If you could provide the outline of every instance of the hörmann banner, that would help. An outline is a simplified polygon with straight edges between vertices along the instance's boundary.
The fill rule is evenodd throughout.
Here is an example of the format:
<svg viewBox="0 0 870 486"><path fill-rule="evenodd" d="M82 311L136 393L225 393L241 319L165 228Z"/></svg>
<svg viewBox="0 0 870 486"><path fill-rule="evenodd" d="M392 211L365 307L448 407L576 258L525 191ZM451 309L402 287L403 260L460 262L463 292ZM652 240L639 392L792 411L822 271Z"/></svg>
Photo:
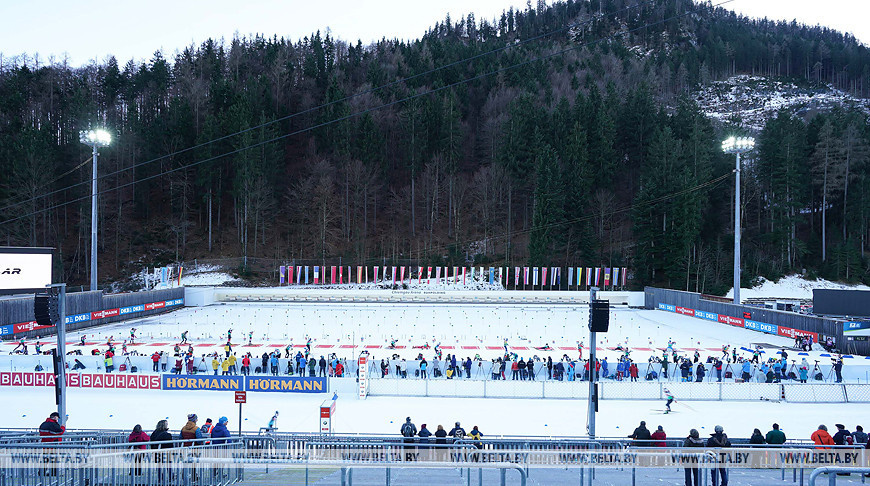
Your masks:
<svg viewBox="0 0 870 486"><path fill-rule="evenodd" d="M226 391L273 392L296 393L327 393L327 379L323 377L274 377L238 376L182 375L166 374L161 376L162 390L193 390Z"/></svg>

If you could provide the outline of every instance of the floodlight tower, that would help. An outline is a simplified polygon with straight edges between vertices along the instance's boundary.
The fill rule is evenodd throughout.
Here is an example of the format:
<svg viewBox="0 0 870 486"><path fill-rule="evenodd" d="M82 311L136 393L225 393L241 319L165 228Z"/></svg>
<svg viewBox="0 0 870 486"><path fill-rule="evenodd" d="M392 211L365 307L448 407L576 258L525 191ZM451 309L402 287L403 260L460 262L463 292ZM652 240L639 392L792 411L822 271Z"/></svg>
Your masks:
<svg viewBox="0 0 870 486"><path fill-rule="evenodd" d="M746 153L754 149L755 141L753 137L734 137L732 136L722 142L722 149L724 153L735 154L736 158L735 179L735 206L734 249L734 288L733 303L739 305L740 303L740 243L741 235L740 184L741 162L741 154Z"/></svg>
<svg viewBox="0 0 870 486"><path fill-rule="evenodd" d="M111 134L104 129L93 129L80 132L80 139L81 143L92 147L92 173L91 230L91 251L90 274L90 291L97 290L97 172L98 148L108 146L111 142Z"/></svg>

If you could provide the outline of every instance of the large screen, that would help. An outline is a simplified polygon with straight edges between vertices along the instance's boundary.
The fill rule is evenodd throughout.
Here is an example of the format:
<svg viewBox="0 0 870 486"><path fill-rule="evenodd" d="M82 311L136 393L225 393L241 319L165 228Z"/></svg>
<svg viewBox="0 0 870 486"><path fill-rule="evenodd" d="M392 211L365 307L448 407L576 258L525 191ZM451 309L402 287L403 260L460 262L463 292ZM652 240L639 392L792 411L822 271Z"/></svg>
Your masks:
<svg viewBox="0 0 870 486"><path fill-rule="evenodd" d="M26 293L45 290L45 286L52 283L52 248L0 247L0 294Z"/></svg>
<svg viewBox="0 0 870 486"><path fill-rule="evenodd" d="M866 290L845 290L823 289L813 289L813 313L817 315L842 316L863 317L870 317L870 291Z"/></svg>

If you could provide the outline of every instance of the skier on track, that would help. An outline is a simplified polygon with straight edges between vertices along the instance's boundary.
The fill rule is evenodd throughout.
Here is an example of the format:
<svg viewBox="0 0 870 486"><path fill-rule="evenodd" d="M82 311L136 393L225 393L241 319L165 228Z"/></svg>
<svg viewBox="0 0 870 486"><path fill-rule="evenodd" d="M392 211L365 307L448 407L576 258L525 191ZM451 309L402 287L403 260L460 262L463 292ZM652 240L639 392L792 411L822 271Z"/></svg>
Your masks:
<svg viewBox="0 0 870 486"><path fill-rule="evenodd" d="M667 353L671 354L675 353L674 349L674 345L676 344L673 340L669 339L668 342L667 349Z"/></svg>
<svg viewBox="0 0 870 486"><path fill-rule="evenodd" d="M309 353L310 355L311 347L313 340L311 337L308 337L307 340L305 347L306 347L306 359L308 355Z"/></svg>
<svg viewBox="0 0 870 486"><path fill-rule="evenodd" d="M667 414L671 412L671 404L675 402L674 396L668 388L666 388L663 390L666 396L667 400L666 405L666 409L664 413Z"/></svg>
<svg viewBox="0 0 870 486"><path fill-rule="evenodd" d="M38 340L35 345L35 354L37 355L41 355L42 353L41 347L43 346L41 344Z"/></svg>
<svg viewBox="0 0 870 486"><path fill-rule="evenodd" d="M277 410L270 420L268 424L268 428L271 432L272 431L277 429L277 421L279 413Z"/></svg>
<svg viewBox="0 0 870 486"><path fill-rule="evenodd" d="M583 352L583 343L579 341L577 341L577 350L579 355L579 359L582 360Z"/></svg>
<svg viewBox="0 0 870 486"><path fill-rule="evenodd" d="M25 344L24 343L24 338L22 338L18 340L18 346L15 346L15 349L12 350L13 354L16 351L18 351L18 348L27 349L27 345Z"/></svg>
<svg viewBox="0 0 870 486"><path fill-rule="evenodd" d="M252 345L252 341L253 331L249 331L248 336L248 345L250 346Z"/></svg>
<svg viewBox="0 0 870 486"><path fill-rule="evenodd" d="M397 340L395 338L391 338L389 349L395 349L396 347Z"/></svg>
<svg viewBox="0 0 870 486"><path fill-rule="evenodd" d="M285 358L290 358L290 352L292 347L292 343L291 343L286 346L285 347Z"/></svg>
<svg viewBox="0 0 870 486"><path fill-rule="evenodd" d="M188 342L188 332L190 331L183 331L181 335L181 344L184 344Z"/></svg>
<svg viewBox="0 0 870 486"><path fill-rule="evenodd" d="M227 341L231 341L232 332L232 328L230 328L227 333Z"/></svg>
<svg viewBox="0 0 870 486"><path fill-rule="evenodd" d="M80 346L84 346L86 345L85 340L85 335L82 335L80 338Z"/></svg>
<svg viewBox="0 0 870 486"><path fill-rule="evenodd" d="M134 344L135 342L136 334L135 336L136 328L132 328L130 332L130 344Z"/></svg>
<svg viewBox="0 0 870 486"><path fill-rule="evenodd" d="M439 341L435 346L434 350L437 358L438 359L440 360L442 357L441 343Z"/></svg>
<svg viewBox="0 0 870 486"><path fill-rule="evenodd" d="M504 340L504 348L505 354L506 356L509 352L509 347L508 340L506 337Z"/></svg>
<svg viewBox="0 0 870 486"><path fill-rule="evenodd" d="M722 346L722 361L727 360L729 354L730 346L727 344L726 344Z"/></svg>

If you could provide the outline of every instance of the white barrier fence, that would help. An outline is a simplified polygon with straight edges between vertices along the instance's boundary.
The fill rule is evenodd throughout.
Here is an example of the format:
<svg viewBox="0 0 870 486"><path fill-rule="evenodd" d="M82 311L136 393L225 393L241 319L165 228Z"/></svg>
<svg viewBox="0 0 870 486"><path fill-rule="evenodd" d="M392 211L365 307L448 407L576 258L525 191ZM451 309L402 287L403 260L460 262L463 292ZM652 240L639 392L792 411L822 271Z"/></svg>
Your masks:
<svg viewBox="0 0 870 486"><path fill-rule="evenodd" d="M282 288L242 288L226 287L198 288L185 288L185 303L189 306L199 306L208 305L218 302L284 302L383 303L451 303L474 304L589 304L589 292L579 291L467 291L387 290L302 289ZM628 305L634 307L644 307L644 293L627 291L602 291L597 294L599 299L609 300L611 304Z"/></svg>
<svg viewBox="0 0 870 486"><path fill-rule="evenodd" d="M870 385L775 383L672 383L646 382L599 382L599 397L605 400L662 400L666 398L666 388L681 400L688 401L784 401L798 403L870 403ZM547 398L587 399L588 395L588 383L580 381L568 382L553 381L531 382L466 380L406 380L381 379L370 381L369 396L463 397L468 398Z"/></svg>

